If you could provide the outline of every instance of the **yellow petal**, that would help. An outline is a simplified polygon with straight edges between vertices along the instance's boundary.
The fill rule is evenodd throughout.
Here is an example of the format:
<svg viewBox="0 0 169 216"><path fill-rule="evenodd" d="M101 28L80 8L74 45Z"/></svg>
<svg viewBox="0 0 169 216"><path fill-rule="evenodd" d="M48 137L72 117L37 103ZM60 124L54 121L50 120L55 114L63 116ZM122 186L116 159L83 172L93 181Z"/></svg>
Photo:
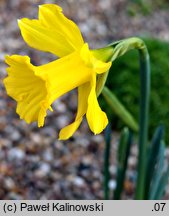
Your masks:
<svg viewBox="0 0 169 216"><path fill-rule="evenodd" d="M8 94L10 96L18 102L16 111L20 116L20 118L25 120L28 124L34 121L39 121L39 126L43 126L44 122L44 119L46 115L46 110L51 107L50 106L47 99L47 91L45 82L41 79L35 75L35 73L36 67L31 64L30 61L29 57L25 56L14 55L12 56L6 56L5 62L9 65L8 69L7 67L8 77L4 79L4 83ZM43 117L40 113L40 111L45 109L45 114L43 111ZM44 107L44 100L45 102L46 107Z"/></svg>
<svg viewBox="0 0 169 216"><path fill-rule="evenodd" d="M80 124L81 123L83 118L82 117L80 118L75 120L72 124L68 125L61 130L59 134L59 140L66 140L70 138L78 128Z"/></svg>
<svg viewBox="0 0 169 216"><path fill-rule="evenodd" d="M64 140L70 138L78 128L82 120L84 115L86 114L87 108L87 102L90 90L90 83L86 83L78 87L78 109L75 121L71 124L65 127L61 130L59 134L59 138L60 140Z"/></svg>
<svg viewBox="0 0 169 216"><path fill-rule="evenodd" d="M108 62L106 63L96 59L97 58L94 58L93 63L94 67L94 71L98 74L104 73L105 72L109 70L112 64L112 62Z"/></svg>
<svg viewBox="0 0 169 216"><path fill-rule="evenodd" d="M81 33L79 29L75 23L68 19L63 15L62 10L59 6L52 4L44 4L39 7L39 20L30 20L25 18L20 20L18 22L22 35L24 39L31 47L44 51L50 52L60 57L67 55L76 50L78 50L83 46L84 42Z"/></svg>
<svg viewBox="0 0 169 216"><path fill-rule="evenodd" d="M111 62L107 62L107 63L97 59L98 58L95 58L92 52L93 51L90 51L87 43L85 43L82 48L81 51L81 56L83 60L88 67L92 68L94 72L100 74L105 72L109 70L111 66L112 63Z"/></svg>
<svg viewBox="0 0 169 216"><path fill-rule="evenodd" d="M86 113L88 123L90 128L94 133L95 134L101 133L104 129L108 123L108 120L106 115L101 109L98 103L96 93L96 77L93 75L91 82L91 91L89 95L88 102L87 115Z"/></svg>
<svg viewBox="0 0 169 216"><path fill-rule="evenodd" d="M76 24L71 20L66 17L62 12L62 8L55 4L44 4L39 7L39 19L43 25L49 28L53 28L57 30L57 32L59 32L66 38L67 38L70 43L74 48L76 50L80 49L84 43L80 30Z"/></svg>

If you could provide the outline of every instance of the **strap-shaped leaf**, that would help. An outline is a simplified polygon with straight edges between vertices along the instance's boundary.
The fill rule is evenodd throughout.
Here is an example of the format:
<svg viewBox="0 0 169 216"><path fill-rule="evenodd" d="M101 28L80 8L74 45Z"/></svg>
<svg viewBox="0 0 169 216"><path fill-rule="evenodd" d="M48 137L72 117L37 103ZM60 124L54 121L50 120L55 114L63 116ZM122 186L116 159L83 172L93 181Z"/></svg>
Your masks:
<svg viewBox="0 0 169 216"><path fill-rule="evenodd" d="M130 128L135 131L138 131L138 125L134 118L133 117L129 112L122 104L112 92L106 87L104 87L102 91L102 95L103 95L106 101L115 114L118 115L119 119L120 117L122 121Z"/></svg>
<svg viewBox="0 0 169 216"><path fill-rule="evenodd" d="M160 181L164 171L164 161L165 145L163 140L160 145L159 153L158 155L156 168L153 176L152 177L152 181L150 186L149 199L150 200L155 200L156 198L156 194L159 192L157 192L160 185Z"/></svg>
<svg viewBox="0 0 169 216"><path fill-rule="evenodd" d="M127 166L127 164L129 156L132 140L132 133L127 129L129 128L124 128L124 129L120 138L118 149L117 158L117 179L116 177L117 185L114 194L114 198L115 200L119 200L124 186L124 182Z"/></svg>
<svg viewBox="0 0 169 216"><path fill-rule="evenodd" d="M104 132L105 144L104 161L104 199L107 200L109 199L109 182L110 178L109 165L110 161L108 160L110 160L111 144L111 127L109 123Z"/></svg>
<svg viewBox="0 0 169 216"><path fill-rule="evenodd" d="M167 185L167 183L169 179L169 166L168 164L167 170L161 177L158 187L156 194L154 195L154 199L159 200L161 199L165 191L165 189Z"/></svg>
<svg viewBox="0 0 169 216"><path fill-rule="evenodd" d="M155 171L155 168L157 161L160 149L160 145L163 138L164 131L164 127L163 126L159 126L156 130L154 134L148 150L148 154L146 172L145 190L145 199L148 199L149 189L150 191L150 186L152 179L153 176Z"/></svg>

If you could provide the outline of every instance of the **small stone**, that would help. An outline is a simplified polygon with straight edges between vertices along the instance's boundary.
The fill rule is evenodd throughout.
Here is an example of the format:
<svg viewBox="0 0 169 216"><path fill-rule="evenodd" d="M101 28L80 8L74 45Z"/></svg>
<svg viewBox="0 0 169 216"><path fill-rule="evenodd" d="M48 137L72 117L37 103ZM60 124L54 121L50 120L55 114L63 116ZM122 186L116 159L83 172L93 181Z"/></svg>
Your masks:
<svg viewBox="0 0 169 216"><path fill-rule="evenodd" d="M14 130L12 134L10 136L12 141L16 141L20 140L21 136L19 132L16 130Z"/></svg>
<svg viewBox="0 0 169 216"><path fill-rule="evenodd" d="M116 175L117 169L118 168L114 165L112 165L109 167L109 171L111 175Z"/></svg>
<svg viewBox="0 0 169 216"><path fill-rule="evenodd" d="M55 132L54 128L46 126L47 127L42 128L41 132L46 136L49 136L51 138L52 137L56 137L56 130Z"/></svg>
<svg viewBox="0 0 169 216"><path fill-rule="evenodd" d="M73 182L76 186L81 187L85 185L85 181L80 177L78 177L78 176L74 178Z"/></svg>
<svg viewBox="0 0 169 216"><path fill-rule="evenodd" d="M76 143L83 147L85 147L89 145L89 140L85 139L87 138L80 137L76 137Z"/></svg>
<svg viewBox="0 0 169 216"><path fill-rule="evenodd" d="M134 168L137 164L137 158L135 156L131 156L130 158L129 156L128 163L129 167Z"/></svg>
<svg viewBox="0 0 169 216"><path fill-rule="evenodd" d="M82 33L86 34L90 32L90 30L87 24L82 22L80 24L79 22L79 27Z"/></svg>
<svg viewBox="0 0 169 216"><path fill-rule="evenodd" d="M6 178L5 181L5 187L8 189L13 189L15 186L15 184L13 180L11 179L13 178Z"/></svg>
<svg viewBox="0 0 169 216"><path fill-rule="evenodd" d="M125 180L124 184L124 188L126 192L128 195L132 195L134 191L134 186L132 182L128 180Z"/></svg>
<svg viewBox="0 0 169 216"><path fill-rule="evenodd" d="M99 143L99 145L102 141L103 143L103 136L101 135L94 135L96 136L92 136L92 138L91 138L93 142Z"/></svg>
<svg viewBox="0 0 169 216"><path fill-rule="evenodd" d="M97 27L96 31L97 31L99 35L103 36L106 35L107 29L105 25L104 24L101 24L97 25Z"/></svg>
<svg viewBox="0 0 169 216"><path fill-rule="evenodd" d="M42 178L46 176L46 175L50 173L51 169L50 165L47 163L42 163L39 168L40 169L36 170L35 175L36 176L40 178Z"/></svg>
<svg viewBox="0 0 169 216"><path fill-rule="evenodd" d="M131 149L131 155L136 156L138 155L138 146L137 145L133 145Z"/></svg>
<svg viewBox="0 0 169 216"><path fill-rule="evenodd" d="M109 0L105 0L103 1L99 1L99 3L98 3L100 7L102 10L106 10L111 7L111 1Z"/></svg>
<svg viewBox="0 0 169 216"><path fill-rule="evenodd" d="M17 131L19 130L14 129L16 128L10 125L7 125L4 130L4 131L7 135L9 138L10 139L13 141L17 141L21 138L21 134Z"/></svg>
<svg viewBox="0 0 169 216"><path fill-rule="evenodd" d="M11 140L3 138L1 138L0 141L0 146L2 147L11 148L12 144Z"/></svg>
<svg viewBox="0 0 169 216"><path fill-rule="evenodd" d="M56 100L54 103L54 106L57 112L61 113L65 113L66 111L66 105L62 102L60 100Z"/></svg>
<svg viewBox="0 0 169 216"><path fill-rule="evenodd" d="M10 200L23 200L23 196L19 195L20 194L13 192L11 192L9 193L7 198Z"/></svg>
<svg viewBox="0 0 169 216"><path fill-rule="evenodd" d="M13 148L9 150L8 155L9 160L15 160L15 159L19 160L23 160L25 157L25 152L21 149L17 148Z"/></svg>
<svg viewBox="0 0 169 216"><path fill-rule="evenodd" d="M115 189L117 185L116 181L114 180L110 180L108 185L109 187L109 189L114 190L115 190Z"/></svg>
<svg viewBox="0 0 169 216"><path fill-rule="evenodd" d="M89 155L87 155L83 157L82 162L85 166L88 166L92 164L92 160L93 161L91 156Z"/></svg>
<svg viewBox="0 0 169 216"><path fill-rule="evenodd" d="M66 126L69 122L68 116L64 115L59 115L61 116L58 116L56 120L58 128L59 129L61 129Z"/></svg>
<svg viewBox="0 0 169 216"><path fill-rule="evenodd" d="M51 149L46 149L43 154L43 159L48 162L52 161L53 159L53 153Z"/></svg>
<svg viewBox="0 0 169 216"><path fill-rule="evenodd" d="M41 135L37 133L32 133L31 136L32 141L36 143L41 143L42 139L41 140Z"/></svg>

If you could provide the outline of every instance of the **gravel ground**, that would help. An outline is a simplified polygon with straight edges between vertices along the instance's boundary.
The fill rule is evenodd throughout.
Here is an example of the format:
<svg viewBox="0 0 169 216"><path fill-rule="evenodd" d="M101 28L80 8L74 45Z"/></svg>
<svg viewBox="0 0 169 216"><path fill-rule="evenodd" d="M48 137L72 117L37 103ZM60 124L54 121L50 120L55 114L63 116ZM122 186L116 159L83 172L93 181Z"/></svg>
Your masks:
<svg viewBox="0 0 169 216"><path fill-rule="evenodd" d="M5 54L13 54L30 55L34 64L42 64L50 61L55 58L50 54L39 52L28 47L24 42L20 35L19 29L17 25L17 19L24 17L34 18L37 14L38 5L45 3L56 3L63 7L64 13L78 24L83 34L86 41L88 41L91 48L97 48L105 45L115 40L131 36L148 35L160 38L169 41L169 20L168 11L162 10L156 10L147 16L139 15L132 17L127 14L128 1L124 0L81 0L77 1L73 0L62 1L26 0L0 0L0 102L0 199L103 199L103 164L104 144L103 135L93 136L89 130L86 122L84 121L80 128L71 139L65 142L57 141L58 131L65 125L72 121L75 115L77 106L76 91L73 91L59 99L54 104L54 112L47 117L45 126L39 130L36 124L27 125L25 122L20 120L15 112L16 103L6 95L2 81L6 74L5 70L4 57ZM132 199L134 189L136 158L137 160L137 148L135 144L132 149L125 185L125 191L123 195L123 199ZM109 186L112 194L116 184L115 180L116 170L116 153L118 137L118 133L114 132L112 138L112 153L110 170L111 176L111 180ZM169 200L169 185L164 198ZM168 158L169 153L167 149Z"/></svg>

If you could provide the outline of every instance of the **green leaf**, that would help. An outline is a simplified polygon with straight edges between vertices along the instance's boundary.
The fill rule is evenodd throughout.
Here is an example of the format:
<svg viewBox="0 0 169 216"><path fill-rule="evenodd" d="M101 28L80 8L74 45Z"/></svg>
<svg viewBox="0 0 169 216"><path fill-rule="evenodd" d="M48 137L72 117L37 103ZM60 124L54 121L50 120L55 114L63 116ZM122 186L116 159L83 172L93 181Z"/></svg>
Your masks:
<svg viewBox="0 0 169 216"><path fill-rule="evenodd" d="M114 198L115 200L119 200L124 186L125 173L126 173L128 159L129 157L130 149L132 141L132 136L131 132L129 132L128 128L124 128L124 129L120 138L118 149L117 158L117 178L116 180L117 184L116 188L114 192Z"/></svg>
<svg viewBox="0 0 169 216"><path fill-rule="evenodd" d="M157 162L156 168L154 174L152 178L152 183L151 181L149 196L149 200L155 200L156 198L156 194L159 192L157 192L160 185L160 181L164 171L164 161L165 157L164 156L165 150L165 146L164 141L162 141L160 146L159 153L157 160L158 164Z"/></svg>
<svg viewBox="0 0 169 216"><path fill-rule="evenodd" d="M169 166L168 164L167 170L161 177L158 187L157 191L154 197L154 199L158 200L162 199L162 197L165 191L165 189L167 185L169 178Z"/></svg>
<svg viewBox="0 0 169 216"><path fill-rule="evenodd" d="M110 178L109 167L109 163L111 147L111 128L109 124L108 125L105 130L104 135L105 141L105 145L104 160L104 199L107 200L109 199L109 184L108 186Z"/></svg>
<svg viewBox="0 0 169 216"><path fill-rule="evenodd" d="M154 134L150 145L148 151L147 167L146 172L145 190L145 199L148 199L149 189L150 191L150 186L152 179L153 176L155 171L155 168L157 161L160 149L160 145L163 138L164 131L164 127L163 126L159 126L156 130Z"/></svg>
<svg viewBox="0 0 169 216"><path fill-rule="evenodd" d="M124 128L121 135L118 147L117 157L118 163L118 165L122 167L124 163L126 157L127 149L128 145L127 145L129 137L129 132L128 128Z"/></svg>
<svg viewBox="0 0 169 216"><path fill-rule="evenodd" d="M121 103L113 93L106 87L104 87L102 93L102 94L104 97L106 101L115 114L118 115L119 118L125 122L123 123L126 123L128 127L130 127L132 130L137 131L138 131L138 125L134 118L132 116L128 111Z"/></svg>

